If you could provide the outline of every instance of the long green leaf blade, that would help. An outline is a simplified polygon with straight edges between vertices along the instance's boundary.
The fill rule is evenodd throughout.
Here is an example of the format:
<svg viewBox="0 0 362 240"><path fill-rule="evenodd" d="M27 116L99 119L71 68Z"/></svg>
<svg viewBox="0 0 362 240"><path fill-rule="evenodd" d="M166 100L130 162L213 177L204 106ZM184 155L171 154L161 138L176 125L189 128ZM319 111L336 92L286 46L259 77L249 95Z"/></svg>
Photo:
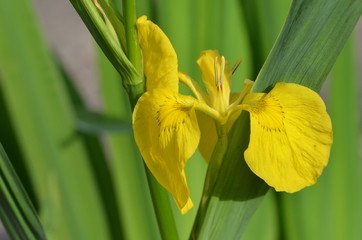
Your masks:
<svg viewBox="0 0 362 240"><path fill-rule="evenodd" d="M12 239L17 240L41 240L46 239L45 234L39 220L36 212L13 168L0 142L0 217Z"/></svg>
<svg viewBox="0 0 362 240"><path fill-rule="evenodd" d="M319 92L323 83L326 78L344 45L355 26L362 12L362 2L358 0L347 0L343 1L335 0L294 0L287 20L284 26L283 30L257 79L257 81L254 87L254 92L262 91L279 81L299 83Z"/></svg>
<svg viewBox="0 0 362 240"><path fill-rule="evenodd" d="M23 0L6 1L0 0L0 46L1 90L4 95L22 150L24 151L39 202L41 221L48 223L44 226L48 237L52 237L60 239L109 239L109 232L101 201L91 171L84 146L81 140L77 135L75 125L75 116L59 73L56 69L41 36L29 1Z"/></svg>

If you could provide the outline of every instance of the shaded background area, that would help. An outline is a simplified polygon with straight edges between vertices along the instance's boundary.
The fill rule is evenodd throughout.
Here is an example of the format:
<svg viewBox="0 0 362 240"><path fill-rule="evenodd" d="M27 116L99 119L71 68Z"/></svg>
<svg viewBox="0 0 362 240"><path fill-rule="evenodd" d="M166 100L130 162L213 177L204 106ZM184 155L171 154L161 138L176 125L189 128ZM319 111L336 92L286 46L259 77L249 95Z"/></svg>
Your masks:
<svg viewBox="0 0 362 240"><path fill-rule="evenodd" d="M97 83L98 76L97 65L95 55L95 43L81 20L69 2L70 1L48 0L33 0L44 34L55 54L66 70L72 77L75 81L76 85L86 102L87 106L95 111L101 109L98 81ZM360 20L356 30L358 38L356 42L358 46L359 72L359 96L361 96L362 90L362 41L362 21ZM0 239L7 239L3 229L1 231ZM362 103L359 106L360 114L362 111ZM360 104L362 101L360 97Z"/></svg>

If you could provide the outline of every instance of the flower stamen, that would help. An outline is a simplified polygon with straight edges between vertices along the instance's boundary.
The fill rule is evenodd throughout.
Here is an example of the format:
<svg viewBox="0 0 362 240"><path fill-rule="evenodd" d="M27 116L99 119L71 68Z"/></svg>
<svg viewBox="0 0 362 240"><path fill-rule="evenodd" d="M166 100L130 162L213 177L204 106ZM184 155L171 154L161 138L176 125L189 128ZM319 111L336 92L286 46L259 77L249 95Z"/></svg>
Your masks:
<svg viewBox="0 0 362 240"><path fill-rule="evenodd" d="M223 89L224 76L225 68L226 61L224 56L221 56L221 63L219 67L219 60L217 55L214 60L214 64L215 78L215 82L217 90L218 90L222 91ZM220 72L218 71L219 69L220 67Z"/></svg>
<svg viewBox="0 0 362 240"><path fill-rule="evenodd" d="M218 57L216 56L214 60L214 64L215 78L215 84L217 88L219 87L218 83L219 85L218 76L219 78L218 71Z"/></svg>
<svg viewBox="0 0 362 240"><path fill-rule="evenodd" d="M221 58L221 65L220 80L220 90L222 90L222 87L224 79L225 65L225 58L223 55Z"/></svg>
<svg viewBox="0 0 362 240"><path fill-rule="evenodd" d="M240 58L238 58L231 71L233 76L234 73L238 68L242 61L242 59Z"/></svg>

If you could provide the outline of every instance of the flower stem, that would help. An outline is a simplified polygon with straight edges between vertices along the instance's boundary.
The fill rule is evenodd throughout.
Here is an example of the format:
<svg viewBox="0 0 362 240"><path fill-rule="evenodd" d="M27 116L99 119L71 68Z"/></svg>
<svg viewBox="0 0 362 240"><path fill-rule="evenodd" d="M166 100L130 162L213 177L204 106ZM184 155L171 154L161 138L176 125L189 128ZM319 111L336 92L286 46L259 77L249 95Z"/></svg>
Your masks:
<svg viewBox="0 0 362 240"><path fill-rule="evenodd" d="M123 12L126 36L127 56L139 74L133 80L129 93L133 96L129 96L132 109L132 111L137 102L138 97L143 93L144 89L142 58L137 36L137 32L135 24L136 20L136 15L135 0L123 0ZM156 180L145 164L145 168L150 191L161 237L163 240L178 240L179 238L171 207L170 205L168 193Z"/></svg>
<svg viewBox="0 0 362 240"><path fill-rule="evenodd" d="M124 0L123 3L123 8L124 20L126 37L127 55L129 59L139 73L142 73L142 61L140 48L138 43L136 25L135 27L136 19L136 15L135 0Z"/></svg>
<svg viewBox="0 0 362 240"><path fill-rule="evenodd" d="M169 197L167 191L163 188L160 185L149 170L145 164L147 176L148 181L154 208L161 236L161 239L166 240L178 240L179 238L177 231L175 222L171 207L170 206Z"/></svg>
<svg viewBox="0 0 362 240"><path fill-rule="evenodd" d="M129 96L128 96L130 100L132 108L136 105L135 104L144 91L145 85L143 70L142 58L141 51L138 41L136 25L135 26L136 20L136 7L135 0L123 0L123 9L124 23L126 38L126 46L127 56L130 62L132 63L138 74L135 74L129 83L125 84L124 85Z"/></svg>

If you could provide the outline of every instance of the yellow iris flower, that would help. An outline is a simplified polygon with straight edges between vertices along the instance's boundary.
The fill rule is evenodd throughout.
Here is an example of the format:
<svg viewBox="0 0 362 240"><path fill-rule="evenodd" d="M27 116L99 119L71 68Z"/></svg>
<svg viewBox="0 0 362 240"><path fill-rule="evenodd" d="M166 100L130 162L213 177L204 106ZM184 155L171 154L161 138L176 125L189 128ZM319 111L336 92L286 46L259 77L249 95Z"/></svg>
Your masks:
<svg viewBox="0 0 362 240"><path fill-rule="evenodd" d="M278 191L294 192L315 183L328 161L332 140L332 129L331 122L324 103L318 94L306 87L292 83L277 83L269 93L250 93L252 82L248 82L240 94L230 94L232 72L238 67L231 69L228 61L216 51L210 50L203 52L197 62L202 73L202 79L206 87L207 93L194 81L186 75L178 72L177 56L169 40L159 27L143 16L137 20L139 42L142 49L147 90L139 99L133 114L134 137L146 164L159 183L172 194L180 211L184 214L193 206L186 180L184 169L186 163L198 147L207 162L210 158L218 137L225 136L242 110L250 112L251 131L249 145L244 154L246 162L253 172ZM196 97L181 95L178 91L179 80L189 87Z"/></svg>

